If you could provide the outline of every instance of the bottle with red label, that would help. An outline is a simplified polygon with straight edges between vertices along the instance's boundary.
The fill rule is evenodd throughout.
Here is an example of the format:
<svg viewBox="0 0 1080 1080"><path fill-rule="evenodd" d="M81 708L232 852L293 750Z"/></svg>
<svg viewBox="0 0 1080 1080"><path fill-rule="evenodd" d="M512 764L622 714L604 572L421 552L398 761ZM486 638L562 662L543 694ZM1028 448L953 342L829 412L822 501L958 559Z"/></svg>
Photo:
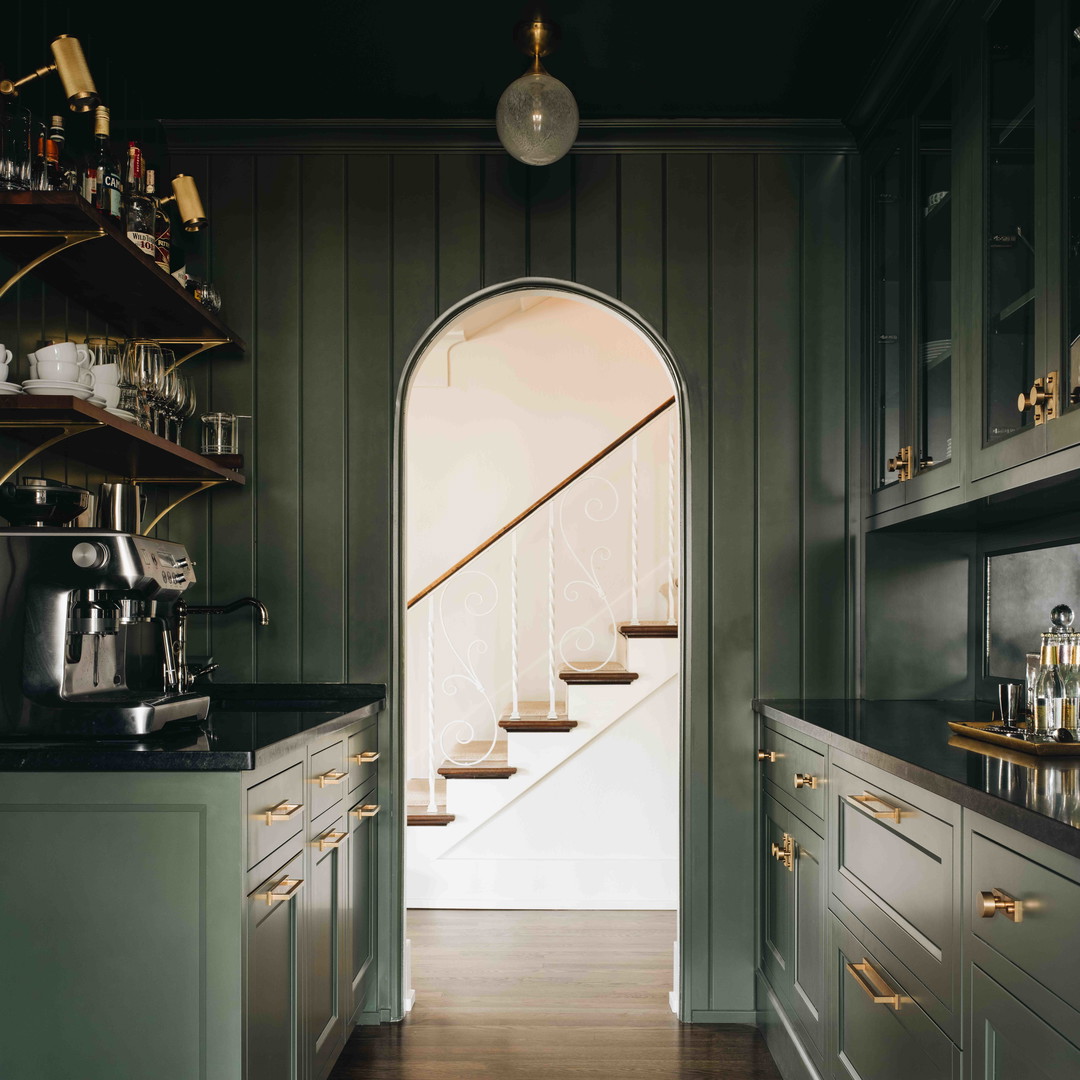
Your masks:
<svg viewBox="0 0 1080 1080"><path fill-rule="evenodd" d="M154 221L155 215L155 202L147 195L144 171L144 165L141 148L133 140L128 146L127 189L124 210L124 224L127 237L141 251L151 257L155 257Z"/></svg>

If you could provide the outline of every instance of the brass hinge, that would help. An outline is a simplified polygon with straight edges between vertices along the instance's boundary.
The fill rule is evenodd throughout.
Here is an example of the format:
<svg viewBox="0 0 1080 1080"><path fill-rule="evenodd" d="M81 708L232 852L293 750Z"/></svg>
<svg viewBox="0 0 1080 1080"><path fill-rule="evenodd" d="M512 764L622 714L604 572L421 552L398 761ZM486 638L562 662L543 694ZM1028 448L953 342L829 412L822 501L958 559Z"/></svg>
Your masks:
<svg viewBox="0 0 1080 1080"><path fill-rule="evenodd" d="M897 473L897 478L900 483L911 479L912 472L913 446L906 446L899 450L896 457L888 459L887 466L887 471Z"/></svg>

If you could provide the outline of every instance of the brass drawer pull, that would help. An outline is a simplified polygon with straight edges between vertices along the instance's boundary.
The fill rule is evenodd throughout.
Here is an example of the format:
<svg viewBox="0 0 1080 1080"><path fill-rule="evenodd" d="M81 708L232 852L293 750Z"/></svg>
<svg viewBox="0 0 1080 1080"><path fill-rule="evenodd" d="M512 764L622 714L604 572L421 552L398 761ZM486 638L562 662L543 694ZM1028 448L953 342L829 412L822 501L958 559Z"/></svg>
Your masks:
<svg viewBox="0 0 1080 1080"><path fill-rule="evenodd" d="M864 991L874 1003L891 1005L895 1010L899 1010L901 1003L901 995L891 988L865 957L861 963L846 963L845 967Z"/></svg>
<svg viewBox="0 0 1080 1080"><path fill-rule="evenodd" d="M757 749L757 761L767 761L771 763L775 763L777 759L778 755L775 750Z"/></svg>
<svg viewBox="0 0 1080 1080"><path fill-rule="evenodd" d="M990 891L979 892L977 906L979 916L983 918L992 918L1000 911L1007 918L1015 923L1021 923L1023 916L1023 901L1015 899L999 889L995 888Z"/></svg>
<svg viewBox="0 0 1080 1080"><path fill-rule="evenodd" d="M806 787L813 789L817 789L819 781L817 777L811 774L797 773L794 776L794 788L799 789Z"/></svg>
<svg viewBox="0 0 1080 1080"><path fill-rule="evenodd" d="M328 785L337 785L347 778L347 772L340 772L336 770L329 770L328 772L318 775L315 779L321 789Z"/></svg>
<svg viewBox="0 0 1080 1080"><path fill-rule="evenodd" d="M361 819L374 817L378 814L381 808L379 804L365 804L352 809L350 813Z"/></svg>
<svg viewBox="0 0 1080 1080"><path fill-rule="evenodd" d="M867 793L860 795L848 795L843 797L876 818L892 818L897 824L901 822L902 812L900 808L892 806L877 796ZM876 804L884 809L873 809L869 804Z"/></svg>
<svg viewBox="0 0 1080 1080"><path fill-rule="evenodd" d="M265 895L268 906L272 906L277 901L287 901L292 899L304 883L303 879L294 879L286 877L272 886Z"/></svg>
<svg viewBox="0 0 1080 1080"><path fill-rule="evenodd" d="M271 808L265 812L265 824L270 825L278 821L287 821L303 809L303 803L292 804L286 800Z"/></svg>
<svg viewBox="0 0 1080 1080"><path fill-rule="evenodd" d="M784 833L782 837L782 844L778 845L773 841L770 846L770 852L773 858L783 863L787 870L793 872L794 848L794 839L791 835Z"/></svg>
<svg viewBox="0 0 1080 1080"><path fill-rule="evenodd" d="M329 830L317 839L314 843L320 851L337 848L347 839L349 833L342 831Z"/></svg>
<svg viewBox="0 0 1080 1080"><path fill-rule="evenodd" d="M355 764L360 765L371 763L377 761L380 756L380 752L376 751L365 751L358 754L350 756L350 760Z"/></svg>

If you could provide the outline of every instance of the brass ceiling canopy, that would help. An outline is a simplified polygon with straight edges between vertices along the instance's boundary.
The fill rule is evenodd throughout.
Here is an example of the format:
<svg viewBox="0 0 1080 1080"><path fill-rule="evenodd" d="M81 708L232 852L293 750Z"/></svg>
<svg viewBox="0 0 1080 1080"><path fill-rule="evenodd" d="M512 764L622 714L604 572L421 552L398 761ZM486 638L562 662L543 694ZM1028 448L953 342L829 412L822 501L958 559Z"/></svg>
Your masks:
<svg viewBox="0 0 1080 1080"><path fill-rule="evenodd" d="M561 41L562 34L560 26L539 16L531 20L523 20L515 25L513 33L514 39L520 50L528 56L536 58L546 56L555 51Z"/></svg>

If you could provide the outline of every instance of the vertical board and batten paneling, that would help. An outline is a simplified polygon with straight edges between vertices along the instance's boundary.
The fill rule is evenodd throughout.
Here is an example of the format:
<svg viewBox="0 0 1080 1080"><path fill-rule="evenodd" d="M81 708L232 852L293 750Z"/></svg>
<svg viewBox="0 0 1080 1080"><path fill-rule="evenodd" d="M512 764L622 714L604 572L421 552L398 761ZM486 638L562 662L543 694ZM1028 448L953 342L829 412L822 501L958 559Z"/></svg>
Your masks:
<svg viewBox="0 0 1080 1080"><path fill-rule="evenodd" d="M200 550L200 593L218 602L253 593L269 605L272 625L258 628L245 612L213 621L203 640L220 665L219 680L393 682L393 427L403 366L418 339L441 312L478 289L530 275L576 280L622 300L667 339L685 387L690 523L682 585L691 605L684 754L683 1017L692 1020L753 1022L753 787L752 696L844 695L850 595L844 474L848 160L844 154L783 152L581 152L548 170L531 170L501 153L444 151L434 145L408 152L275 150L245 140L242 146L181 150L186 171L199 176L211 215L205 268L224 296L223 318L249 343L245 358L210 354L191 363L206 396L198 407L254 414L240 431L249 485L212 492L169 523L171 534ZM0 332L33 341L59 309L32 280L0 303ZM379 913L381 1018L396 1017L400 990L392 959L401 928L400 901L388 887ZM400 849L381 843L380 875L400 874ZM68 306L66 318L87 326L87 316Z"/></svg>

